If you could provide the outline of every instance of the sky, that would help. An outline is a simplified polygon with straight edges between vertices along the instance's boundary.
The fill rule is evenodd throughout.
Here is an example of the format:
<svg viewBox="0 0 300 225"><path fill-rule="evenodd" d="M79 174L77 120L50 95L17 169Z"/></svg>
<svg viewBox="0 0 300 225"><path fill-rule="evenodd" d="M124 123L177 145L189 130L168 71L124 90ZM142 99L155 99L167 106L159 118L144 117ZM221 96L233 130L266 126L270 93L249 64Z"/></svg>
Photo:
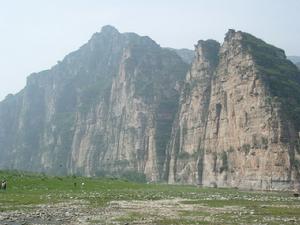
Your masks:
<svg viewBox="0 0 300 225"><path fill-rule="evenodd" d="M18 93L26 84L26 77L32 73L51 68L68 53L77 49L89 40L93 33L99 32L104 25L112 25L122 32L133 32L150 37L163 47L184 48L192 49L199 39L213 39L223 42L225 32L231 28L248 32L272 44L285 50L287 55L300 55L300 0L147 0L25 0L0 0L0 101L9 93Z"/></svg>

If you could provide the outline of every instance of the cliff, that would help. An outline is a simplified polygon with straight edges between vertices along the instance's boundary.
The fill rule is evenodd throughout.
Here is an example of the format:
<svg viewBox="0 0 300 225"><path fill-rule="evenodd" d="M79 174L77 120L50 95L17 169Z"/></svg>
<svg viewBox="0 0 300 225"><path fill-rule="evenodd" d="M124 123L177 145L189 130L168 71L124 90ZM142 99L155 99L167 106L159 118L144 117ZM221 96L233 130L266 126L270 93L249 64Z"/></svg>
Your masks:
<svg viewBox="0 0 300 225"><path fill-rule="evenodd" d="M26 87L17 95L7 97L0 105L0 167L5 168L45 172L53 174L66 174L99 175L118 174L127 171L144 174L151 180L160 180L162 169L165 158L165 148L170 135L172 123L178 107L179 86L186 74L188 67L174 52L162 48L148 37L142 37L132 33L121 34L114 28L110 26L104 26L100 33L95 33L89 42L76 51L68 55L60 62L49 70L33 74L28 77Z"/></svg>
<svg viewBox="0 0 300 225"><path fill-rule="evenodd" d="M196 47L196 59L187 75L183 90L181 94L179 112L172 128L172 137L168 146L165 166L166 170L166 178L169 183L192 183L206 186L231 187L276 190L299 188L299 161L300 157L299 138L300 74L296 67L287 59L283 51L260 40L246 33L229 30L221 47L214 40L200 41Z"/></svg>
<svg viewBox="0 0 300 225"><path fill-rule="evenodd" d="M26 87L16 95L9 95L0 105L0 168L26 170L56 174L79 174L88 176L117 175L128 173L134 176L146 176L149 181L165 181L169 183L197 184L205 186L281 190L299 189L300 175L300 147L299 142L300 120L300 73L296 66L286 58L284 51L268 44L247 33L229 30L222 45L213 40L199 41L195 47L193 63L189 66L192 55L190 51L178 51L162 48L148 37L142 37L133 33L122 33L110 26L105 26L78 50L68 55L60 62L49 70L33 74L28 77Z"/></svg>

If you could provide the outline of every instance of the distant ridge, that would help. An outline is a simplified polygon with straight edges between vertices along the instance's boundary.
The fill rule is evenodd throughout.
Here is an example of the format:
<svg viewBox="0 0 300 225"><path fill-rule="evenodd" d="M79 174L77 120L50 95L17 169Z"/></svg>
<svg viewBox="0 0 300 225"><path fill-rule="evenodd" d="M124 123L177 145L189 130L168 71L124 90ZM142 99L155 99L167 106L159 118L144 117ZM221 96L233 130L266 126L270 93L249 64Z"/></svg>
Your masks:
<svg viewBox="0 0 300 225"><path fill-rule="evenodd" d="M183 61L189 64L193 63L194 57L195 52L193 50L187 49L182 49L166 48L169 49L175 52L181 57Z"/></svg>
<svg viewBox="0 0 300 225"><path fill-rule="evenodd" d="M300 63L300 56L288 56L286 57L294 63Z"/></svg>

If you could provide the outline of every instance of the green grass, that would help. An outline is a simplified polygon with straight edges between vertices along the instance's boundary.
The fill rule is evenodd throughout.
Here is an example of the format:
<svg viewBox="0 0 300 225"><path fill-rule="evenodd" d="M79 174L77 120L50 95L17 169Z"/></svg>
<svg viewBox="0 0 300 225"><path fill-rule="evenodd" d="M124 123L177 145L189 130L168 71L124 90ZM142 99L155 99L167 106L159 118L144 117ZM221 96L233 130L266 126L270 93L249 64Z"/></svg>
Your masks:
<svg viewBox="0 0 300 225"><path fill-rule="evenodd" d="M116 221L120 222L124 222L124 223L128 221L133 221L141 219L144 217L145 217L147 216L141 213L135 212L131 212L124 216L122 216L116 219Z"/></svg>
<svg viewBox="0 0 300 225"><path fill-rule="evenodd" d="M199 225L206 224L211 224L211 222L201 221L197 221L190 219L181 218L177 219L167 218L161 218L163 219L159 219L155 221L155 224L166 225L176 225L191 224L195 224Z"/></svg>
<svg viewBox="0 0 300 225"><path fill-rule="evenodd" d="M228 224L228 220L233 224L253 224L253 220L264 224L293 224L293 221L300 222L300 198L295 198L291 193L285 192L281 193L277 192L250 192L233 189L219 188L199 188L192 186L157 184L134 183L123 180L112 178L91 178L70 176L66 177L55 177L29 173L0 171L0 179L6 178L8 182L8 190L0 192L0 212L20 209L25 210L32 210L40 204L51 204L75 200L83 200L87 203L87 207L96 208L108 207L110 202L121 200L126 201L139 200L145 202L145 212L131 210L124 214L114 220L120 222L137 222L144 218L149 219L153 214L147 212L147 202L156 200L181 199L178 203L182 206L191 206L184 209L174 206L177 211L176 217L168 216L163 216L152 219L153 224ZM97 224L97 220L89 222ZM76 181L76 187L73 185ZM83 187L81 183L85 184Z"/></svg>

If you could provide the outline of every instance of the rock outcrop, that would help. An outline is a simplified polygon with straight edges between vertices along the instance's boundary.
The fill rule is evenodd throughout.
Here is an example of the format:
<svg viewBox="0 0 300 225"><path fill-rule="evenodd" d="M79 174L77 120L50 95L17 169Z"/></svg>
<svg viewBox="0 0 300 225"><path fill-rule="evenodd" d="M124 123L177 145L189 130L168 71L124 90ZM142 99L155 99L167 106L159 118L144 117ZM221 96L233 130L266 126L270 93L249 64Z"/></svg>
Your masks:
<svg viewBox="0 0 300 225"><path fill-rule="evenodd" d="M284 52L246 33L230 30L227 34L224 42L221 48L215 40L199 41L196 47L196 59L187 75L183 90L181 94L179 112L173 126L172 135L167 152L167 159L165 165L167 178L169 183L190 183L208 186L249 188L258 189L289 189L298 188L299 182L299 161L300 157L299 140L299 110L300 74L296 67L285 57Z"/></svg>
<svg viewBox="0 0 300 225"><path fill-rule="evenodd" d="M144 174L151 180L160 180L165 157L165 148L170 136L172 123L178 107L179 89L180 83L184 80L188 67L174 52L162 48L148 37L142 37L132 33L121 34L114 28L110 26L102 27L102 32L94 34L90 41L78 50L68 55L65 59L49 70L30 75L25 88L17 95L7 97L0 105L0 168L6 168L63 174L101 175L109 173L120 173L126 171Z"/></svg>
<svg viewBox="0 0 300 225"><path fill-rule="evenodd" d="M55 174L110 175L128 173L132 176L146 175L147 179L153 181L166 181L170 183L198 184L206 186L231 187L274 190L299 189L300 177L300 146L299 142L300 120L300 73L296 66L287 59L283 51L260 40L246 33L229 30L222 45L213 40L199 41L193 54L194 60L189 70L188 63L192 56L190 51L183 52L162 48L148 37L142 37L132 33L119 33L114 27L106 26L98 33L94 34L90 41L78 50L70 54L49 70L33 74L28 77L26 87L16 95L9 95L0 105L0 168L26 170Z"/></svg>

